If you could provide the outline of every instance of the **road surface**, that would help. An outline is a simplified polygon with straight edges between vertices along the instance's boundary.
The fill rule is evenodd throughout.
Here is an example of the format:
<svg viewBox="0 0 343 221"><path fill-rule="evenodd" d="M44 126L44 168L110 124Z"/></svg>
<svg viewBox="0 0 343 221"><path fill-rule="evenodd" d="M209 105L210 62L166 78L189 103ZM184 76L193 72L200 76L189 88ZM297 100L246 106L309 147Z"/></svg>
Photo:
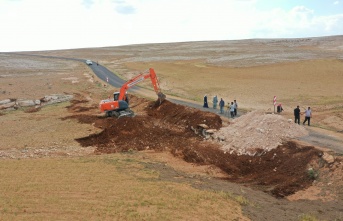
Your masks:
<svg viewBox="0 0 343 221"><path fill-rule="evenodd" d="M340 137L336 137L332 135L328 135L325 131L320 131L310 128L306 128L309 132L308 136L301 137L299 140L303 141L312 145L330 149L340 154L343 154L343 141ZM126 82L120 78L112 72L107 69L101 65L97 65L93 63L90 67L97 76L102 80L106 82L108 76L109 81L108 83L113 86L119 88ZM168 95L167 99L172 102L178 104L191 107L205 111L212 112L219 115L223 118L225 118L225 116L219 114L219 110L211 108L203 108L202 104L199 104L192 101L171 96ZM147 89L138 87L139 86L135 86L131 88L130 87L129 92L146 95L150 93L150 97L157 96ZM239 112L238 117L240 116ZM83 62L85 63L85 59Z"/></svg>
<svg viewBox="0 0 343 221"><path fill-rule="evenodd" d="M307 128L309 135L300 138L299 140L314 146L331 149L332 150L339 154L343 154L343 136L337 133L330 132L316 128ZM88 65L97 76L97 77L115 87L119 89L126 81L122 79L102 65L97 63L93 61L93 65ZM203 108L202 104L196 103L193 101L172 96L168 95L167 98L170 101L174 103L179 104L214 113L226 119L226 116L219 114L219 109L207 108ZM150 98L157 97L157 96L153 91L143 88L136 86L134 86L128 90L129 93L133 93L143 95ZM65 57L48 56L27 54L13 53L7 53L12 54L27 56L36 56L42 58L56 59L71 60L84 63L86 65L86 60L84 59L69 58ZM244 113L240 112L242 113L238 113L238 117Z"/></svg>

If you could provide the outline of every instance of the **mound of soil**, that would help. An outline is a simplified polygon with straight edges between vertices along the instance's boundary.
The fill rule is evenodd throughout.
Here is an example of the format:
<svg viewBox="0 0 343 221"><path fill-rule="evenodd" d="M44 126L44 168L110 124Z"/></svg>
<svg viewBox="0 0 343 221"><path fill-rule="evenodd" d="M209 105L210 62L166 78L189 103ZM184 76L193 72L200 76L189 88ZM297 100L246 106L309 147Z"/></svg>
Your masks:
<svg viewBox="0 0 343 221"><path fill-rule="evenodd" d="M204 122L212 128L220 128L222 124L222 120L219 116L212 113L204 112L165 101L161 105L157 105L153 102L148 102L145 108L147 115L138 115L132 118L106 118L96 120L91 116L74 115L81 123L94 123L94 126L104 129L101 133L92 135L82 138L75 139L83 146L97 146L96 153L111 153L125 151L132 149L138 150L153 149L158 151L167 150L182 149L188 146L193 146L200 145L203 138L194 134L190 127ZM73 108L76 110L79 108Z"/></svg>
<svg viewBox="0 0 343 221"><path fill-rule="evenodd" d="M221 149L208 147L204 148L200 146L196 149L189 148L185 149L183 153L186 161L203 164L211 164L215 165L224 171L229 175L229 180L235 182L249 184L255 186L278 197L283 197L293 194L299 190L309 187L312 184L314 176L312 178L308 171L308 165L313 161L319 159L322 153L311 146L300 146L293 142L289 141L268 152L261 150L255 156L230 154L226 152L224 153Z"/></svg>
<svg viewBox="0 0 343 221"><path fill-rule="evenodd" d="M268 152L260 149L255 156L231 154L222 150L219 143L210 142L193 132L190 127L201 123L205 123L211 128L220 129L222 125L222 120L218 115L165 101L161 105L157 105L153 102L143 101L140 99L135 100L140 104L134 103L135 99L131 99L131 107L140 106L140 114L131 118L127 117L119 118L99 118L89 114L85 115L79 113L80 108L75 107L67 107L71 111L76 113L69 118L78 119L80 123L88 123L102 129L102 132L84 137L75 139L83 146L96 146L96 154L121 152L130 150L139 150L152 149L156 151L162 151L167 150L174 154L174 156L183 158L185 161L194 163L215 165L227 173L230 181L246 184L257 187L278 197L283 197L294 193L311 185L312 180L307 171L307 167L310 162L318 157L321 153L312 147L302 147L298 146L293 142L287 142ZM74 102L73 105L81 105L83 102Z"/></svg>
<svg viewBox="0 0 343 221"><path fill-rule="evenodd" d="M221 118L217 115L209 112L205 112L189 107L172 103L168 101L164 101L161 106L156 103L150 103L149 108L147 108L147 112L148 116L159 119L164 122L179 126L180 127L184 127L190 129L191 125L194 127L199 124L204 124L208 125L211 129L220 129L222 126L222 122Z"/></svg>

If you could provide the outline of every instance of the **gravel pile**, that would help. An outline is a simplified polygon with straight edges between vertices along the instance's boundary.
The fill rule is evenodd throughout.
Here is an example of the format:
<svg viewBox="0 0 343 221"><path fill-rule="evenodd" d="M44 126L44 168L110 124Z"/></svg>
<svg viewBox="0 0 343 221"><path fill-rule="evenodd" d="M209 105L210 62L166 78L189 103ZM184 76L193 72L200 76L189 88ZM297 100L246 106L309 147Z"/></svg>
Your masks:
<svg viewBox="0 0 343 221"><path fill-rule="evenodd" d="M239 155L255 155L258 149L261 149L266 152L272 150L282 143L282 141L307 135L308 133L302 125L295 124L292 119L287 119L280 115L274 114L266 114L260 111L254 111L235 119L228 127L224 127L214 134L214 138L222 144L222 148L225 152L236 153Z"/></svg>

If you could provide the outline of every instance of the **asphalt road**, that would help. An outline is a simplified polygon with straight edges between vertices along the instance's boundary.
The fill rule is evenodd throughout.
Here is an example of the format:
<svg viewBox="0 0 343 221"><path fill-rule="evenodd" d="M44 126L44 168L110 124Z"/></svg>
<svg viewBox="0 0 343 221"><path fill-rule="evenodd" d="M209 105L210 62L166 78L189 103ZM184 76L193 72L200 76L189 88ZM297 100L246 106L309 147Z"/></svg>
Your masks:
<svg viewBox="0 0 343 221"><path fill-rule="evenodd" d="M88 65L89 67L94 73L99 78L103 81L119 89L126 81L122 79L102 65L92 60L93 64L92 65ZM219 110L218 109L208 108L203 108L202 104L195 103L194 101L183 99L176 97L168 95L166 99L174 103L195 108L200 110L214 113L222 116L224 116L219 114ZM32 54L12 53L7 53L9 54L13 54L25 56L33 56L42 58L55 59L70 60L78 62L81 62L86 65L86 59L82 59L63 57L52 56L36 55ZM136 85L128 89L128 93L143 94L147 94L145 93L150 90L148 90L144 88L142 88ZM240 116L240 113L238 112L237 116Z"/></svg>
<svg viewBox="0 0 343 221"><path fill-rule="evenodd" d="M335 138L329 135L322 133L317 132L309 128L309 135L298 139L312 145L330 149L340 154L343 154L343 140L339 138ZM125 81L109 70L105 67L93 61L93 65L88 65L92 70L99 78L105 82L107 82L108 77L108 83L114 87L119 88L127 81ZM168 95L166 99L174 103L179 104L210 112L217 114L223 118L226 118L226 116L219 114L219 109L207 108L203 108L202 104L199 104L192 101L171 96ZM52 56L32 55L16 53L7 53L9 54L13 54L27 56L35 56L43 58L57 59L70 60L81 62L87 65L85 59L80 59L61 57ZM137 86L133 86L127 91L130 93L142 94L146 94L147 89ZM244 113L238 111L238 117Z"/></svg>
<svg viewBox="0 0 343 221"><path fill-rule="evenodd" d="M299 140L303 141L312 145L331 149L340 154L343 154L343 141L341 140L325 134L319 133L313 130L309 129L309 136L301 137ZM99 65L93 62L93 65L89 65L95 74L102 80L106 82L108 76L108 83L116 88L120 88L125 81L117 76L117 75L110 71L105 67L99 64ZM219 109L207 108L203 108L202 104L198 104L191 101L186 100L182 99L167 97L168 100L174 103L179 104L210 112L217 114L224 118L227 116L219 114ZM131 88L130 87L129 92L137 93L140 94L144 90L148 90L137 86L135 86ZM239 112L238 117L243 113ZM85 60L82 61L85 63Z"/></svg>
<svg viewBox="0 0 343 221"><path fill-rule="evenodd" d="M121 86L127 81L125 81L109 70L105 67L100 64L98 64L95 62L94 61L92 65L88 65L97 76L97 77L111 85L117 88L121 88ZM138 86L134 86L130 88L129 88L128 92L138 93L140 89ZM83 62L85 63L85 59Z"/></svg>
<svg viewBox="0 0 343 221"><path fill-rule="evenodd" d="M339 154L343 154L343 140L338 137L339 136L330 135L322 133L314 128L308 128L309 133L308 136L300 137L299 140L304 142L309 143L315 146L318 146L332 150Z"/></svg>
<svg viewBox="0 0 343 221"><path fill-rule="evenodd" d="M343 154L343 141L341 140L325 134L319 133L313 130L309 129L309 136L301 137L299 140L303 141L312 145L331 149L340 154ZM117 75L110 71L105 67L101 65L97 65L96 62L93 62L93 65L88 65L98 77L106 83L108 76L108 83L116 88L120 88L125 82L125 81L117 76ZM211 112L217 114L223 118L227 117L220 114L218 109L208 108L203 108L202 104L195 103L194 101L190 101L183 99L168 96L167 99L172 102L178 104L191 107L205 111ZM139 94L144 93L143 91L148 89L141 88L137 86L134 86L127 91ZM238 117L244 113L238 111ZM85 59L81 61L85 63Z"/></svg>
<svg viewBox="0 0 343 221"><path fill-rule="evenodd" d="M109 70L105 67L100 64L95 63L94 61L92 65L88 65L97 76L98 77L105 82L107 82L107 77L108 79L108 84L112 85L114 87L119 88L127 81L125 81ZM183 105L191 107L218 114L219 110L218 109L208 108L204 108L203 109L202 104L198 104L193 101L185 100L178 99L177 97L172 97L168 95L166 99L174 103ZM145 94L147 94L143 91L148 91L147 89L143 88L140 87L136 85L128 89L128 93ZM80 60L85 63L86 60Z"/></svg>

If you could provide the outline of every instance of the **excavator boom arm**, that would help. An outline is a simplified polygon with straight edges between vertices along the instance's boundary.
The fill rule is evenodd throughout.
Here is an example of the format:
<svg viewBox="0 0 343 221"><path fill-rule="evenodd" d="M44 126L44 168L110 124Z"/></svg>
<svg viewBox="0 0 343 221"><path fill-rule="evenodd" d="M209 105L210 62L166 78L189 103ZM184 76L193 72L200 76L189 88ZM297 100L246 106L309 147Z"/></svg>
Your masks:
<svg viewBox="0 0 343 221"><path fill-rule="evenodd" d="M157 94L161 93L161 92L156 74L153 68L150 68L148 71L144 72L133 78L128 81L121 87L119 96L118 100L123 100L125 96L126 91L130 88L143 81L148 78L150 78L152 82L154 89Z"/></svg>
<svg viewBox="0 0 343 221"><path fill-rule="evenodd" d="M155 91L158 96L159 104L160 104L164 101L166 97L161 91L159 86L157 77L155 72L154 69L150 68L150 69L144 72L124 83L120 90L119 95L119 97L117 92L113 100L102 100L99 105L100 110L101 112L105 112L109 116L115 115L122 116L127 114L125 113L129 113L126 115L132 115L133 113L132 111L124 113L125 114L120 113L119 115L119 112L124 112L122 111L128 109L128 103L124 101L126 100L126 91L130 88L144 80L148 78L150 78L152 82Z"/></svg>

